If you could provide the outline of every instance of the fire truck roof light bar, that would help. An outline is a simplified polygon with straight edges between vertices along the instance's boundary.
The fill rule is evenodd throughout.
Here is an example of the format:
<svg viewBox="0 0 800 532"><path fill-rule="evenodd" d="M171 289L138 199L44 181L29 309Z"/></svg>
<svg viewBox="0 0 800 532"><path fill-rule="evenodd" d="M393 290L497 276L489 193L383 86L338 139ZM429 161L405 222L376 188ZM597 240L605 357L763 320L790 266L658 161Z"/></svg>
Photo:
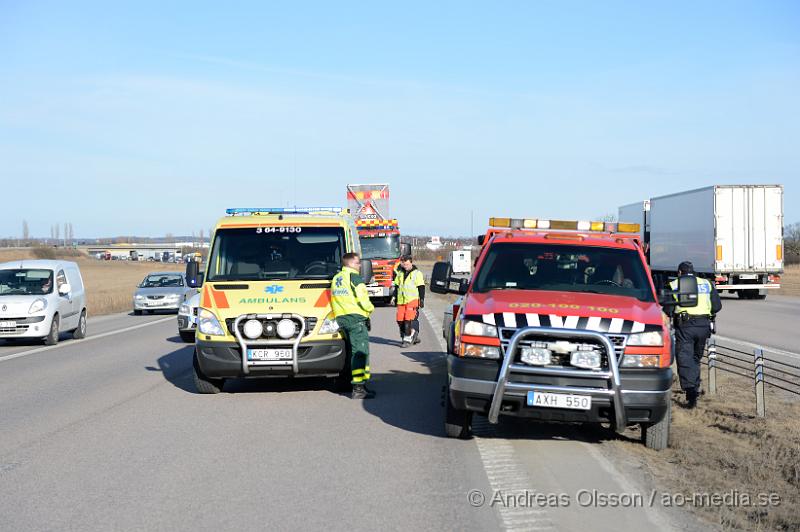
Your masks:
<svg viewBox="0 0 800 532"><path fill-rule="evenodd" d="M521 229L536 229L565 230L599 232L622 233L638 233L640 230L640 224L632 223L619 223L592 221L568 221L536 219L517 219L513 218L491 217L488 226L498 228Z"/></svg>
<svg viewBox="0 0 800 532"><path fill-rule="evenodd" d="M298 207L292 208L268 208L232 208L226 209L226 215L231 216L256 215L285 214L349 214L349 209L337 207L310 207L302 208Z"/></svg>

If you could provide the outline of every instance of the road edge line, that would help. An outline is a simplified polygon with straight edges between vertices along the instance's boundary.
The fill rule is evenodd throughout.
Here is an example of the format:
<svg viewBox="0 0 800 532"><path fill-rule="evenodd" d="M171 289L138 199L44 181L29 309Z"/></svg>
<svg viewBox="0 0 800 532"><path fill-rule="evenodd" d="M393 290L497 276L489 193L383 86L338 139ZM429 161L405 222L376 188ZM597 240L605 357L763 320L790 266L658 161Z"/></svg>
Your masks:
<svg viewBox="0 0 800 532"><path fill-rule="evenodd" d="M74 340L68 343L42 347L18 353L8 354L10 355L0 356L0 363L11 360L56 349L62 347L67 347L80 344L94 340L99 339L134 330L156 324L176 319L173 317L166 317L161 319L116 330L110 331L96 335L89 336L79 340Z"/></svg>

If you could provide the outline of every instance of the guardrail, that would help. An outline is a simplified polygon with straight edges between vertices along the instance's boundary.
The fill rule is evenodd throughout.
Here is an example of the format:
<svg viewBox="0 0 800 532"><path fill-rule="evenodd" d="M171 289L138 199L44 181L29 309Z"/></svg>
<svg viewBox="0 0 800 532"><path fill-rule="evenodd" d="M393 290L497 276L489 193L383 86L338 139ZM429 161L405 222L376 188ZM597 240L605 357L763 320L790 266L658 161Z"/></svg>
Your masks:
<svg viewBox="0 0 800 532"><path fill-rule="evenodd" d="M751 379L754 386L757 416L763 417L766 415L765 390L767 386L800 396L800 363L794 364L776 359L777 355L766 348L760 347L749 350L739 345L733 346L712 337L707 344L702 363L707 366L708 374L708 393L712 395L717 394L717 372L720 371Z"/></svg>

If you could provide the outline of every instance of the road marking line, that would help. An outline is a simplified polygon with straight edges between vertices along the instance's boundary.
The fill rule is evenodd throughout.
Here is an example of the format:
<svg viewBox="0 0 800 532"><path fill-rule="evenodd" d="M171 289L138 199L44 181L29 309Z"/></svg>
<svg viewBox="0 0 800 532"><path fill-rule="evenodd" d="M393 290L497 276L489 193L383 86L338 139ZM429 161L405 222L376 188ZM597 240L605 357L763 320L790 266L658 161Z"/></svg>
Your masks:
<svg viewBox="0 0 800 532"><path fill-rule="evenodd" d="M760 348L773 353L793 357L800 357L800 353L793 352L780 349L764 345L761 345L730 337L715 335L714 338L724 341L736 343L745 346L753 348Z"/></svg>
<svg viewBox="0 0 800 532"><path fill-rule="evenodd" d="M494 435L494 428L483 418L477 418L473 424L475 439L482 465L492 492L486 496L485 504L496 509L500 517L503 528L508 531L519 530L556 530L547 510L522 505L494 504L495 494L513 495L523 493L531 489L532 483L521 463L517 460L515 451L510 441ZM446 356L447 346L442 334L442 323L426 308L422 312L433 330L442 350L442 357Z"/></svg>
<svg viewBox="0 0 800 532"><path fill-rule="evenodd" d="M173 316L125 328L94 335L78 340L73 340L68 343L60 343L56 345L43 347L3 356L0 356L0 362L2 362L35 354L63 347L68 347L74 345L79 345L83 343L130 331L171 320L176 320Z"/></svg>

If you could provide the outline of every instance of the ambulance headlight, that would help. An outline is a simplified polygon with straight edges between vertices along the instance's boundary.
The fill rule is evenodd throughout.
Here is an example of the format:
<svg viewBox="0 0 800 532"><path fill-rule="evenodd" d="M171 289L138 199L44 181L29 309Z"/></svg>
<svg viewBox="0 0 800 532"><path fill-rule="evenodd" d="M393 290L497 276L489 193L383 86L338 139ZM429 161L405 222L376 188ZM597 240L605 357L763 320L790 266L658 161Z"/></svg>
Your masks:
<svg viewBox="0 0 800 532"><path fill-rule="evenodd" d="M545 348L524 346L519 350L521 351L520 360L524 363L531 365L543 366L551 363L551 351Z"/></svg>
<svg viewBox="0 0 800 532"><path fill-rule="evenodd" d="M339 326L335 319L329 316L325 318L319 331L319 334L334 334L338 332Z"/></svg>
<svg viewBox="0 0 800 532"><path fill-rule="evenodd" d="M572 353L571 355L570 364L573 366L588 369L599 369L601 366L601 352L594 350L580 350Z"/></svg>
<svg viewBox="0 0 800 532"><path fill-rule="evenodd" d="M250 319L245 322L243 326L243 333L247 338L252 339L256 339L262 336L264 329L262 323L258 320L254 319Z"/></svg>
<svg viewBox="0 0 800 532"><path fill-rule="evenodd" d="M661 331L648 331L650 332L634 333L629 335L626 344L628 346L663 346L663 337Z"/></svg>
<svg viewBox="0 0 800 532"><path fill-rule="evenodd" d="M297 328L295 322L290 319L281 319L277 324L276 331L278 336L283 339L287 339L291 338L295 335Z"/></svg>
<svg viewBox="0 0 800 532"><path fill-rule="evenodd" d="M497 327L495 326L476 321L467 320L463 322L462 334L466 335L475 336L498 337Z"/></svg>
<svg viewBox="0 0 800 532"><path fill-rule="evenodd" d="M201 334L216 336L224 336L225 332L215 315L207 309L201 309L198 314L198 329Z"/></svg>

